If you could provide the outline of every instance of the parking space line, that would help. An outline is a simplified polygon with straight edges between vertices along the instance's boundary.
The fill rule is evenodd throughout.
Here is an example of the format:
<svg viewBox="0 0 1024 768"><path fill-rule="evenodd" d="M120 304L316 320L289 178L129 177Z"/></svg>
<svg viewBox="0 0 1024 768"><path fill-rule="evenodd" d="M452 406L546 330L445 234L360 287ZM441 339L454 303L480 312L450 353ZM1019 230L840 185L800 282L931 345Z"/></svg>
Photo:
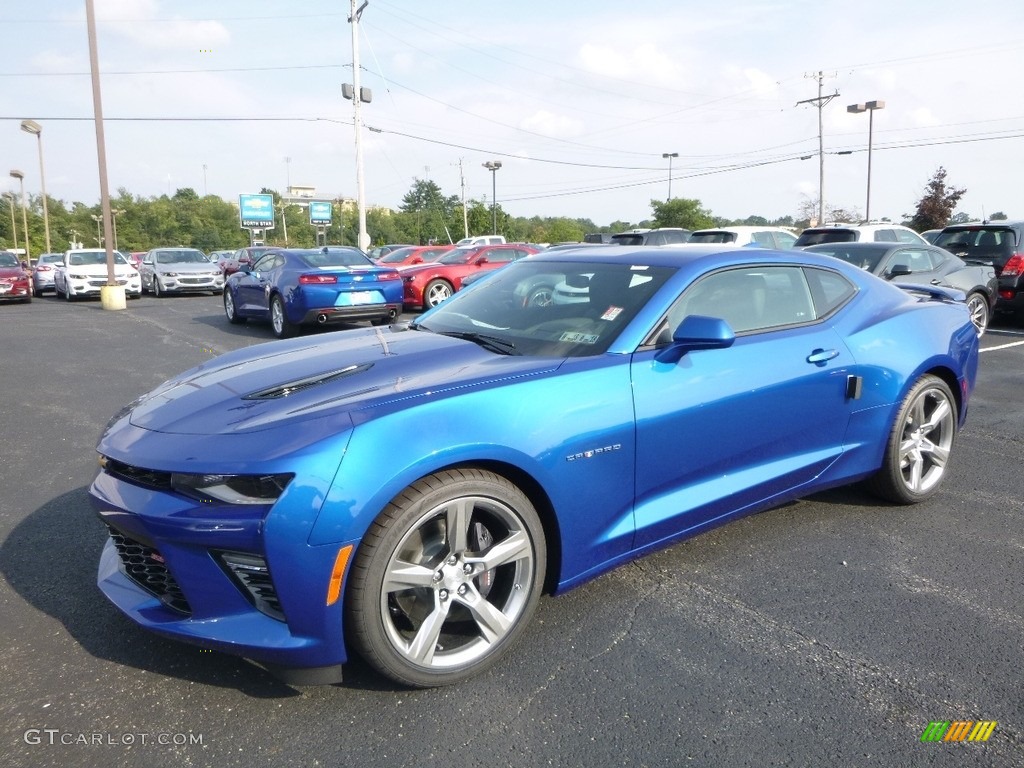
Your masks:
<svg viewBox="0 0 1024 768"><path fill-rule="evenodd" d="M983 348L978 351L982 352L1000 350L1024 345L1024 341L1018 341L991 347Z"/></svg>

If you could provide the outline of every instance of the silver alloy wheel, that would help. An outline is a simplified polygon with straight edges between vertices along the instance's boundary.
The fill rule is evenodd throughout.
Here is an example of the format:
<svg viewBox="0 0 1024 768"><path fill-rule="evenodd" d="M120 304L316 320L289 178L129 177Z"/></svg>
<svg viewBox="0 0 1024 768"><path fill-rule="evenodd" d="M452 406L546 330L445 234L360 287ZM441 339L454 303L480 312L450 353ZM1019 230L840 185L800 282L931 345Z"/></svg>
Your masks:
<svg viewBox="0 0 1024 768"><path fill-rule="evenodd" d="M967 299L967 306L970 314L970 318L976 329L978 337L981 337L986 331L989 320L989 306L987 298L983 294L975 292L969 295Z"/></svg>
<svg viewBox="0 0 1024 768"><path fill-rule="evenodd" d="M471 665L487 657L512 629L528 605L534 590L535 567L533 544L523 522L510 505L494 498L467 494L431 508L409 527L387 564L378 604L386 638L396 652L412 665L441 672Z"/></svg>
<svg viewBox="0 0 1024 768"><path fill-rule="evenodd" d="M934 385L920 390L907 408L901 427L899 450L899 469L905 489L913 495L924 495L937 486L943 477L952 447L956 426L956 410L946 389Z"/></svg>
<svg viewBox="0 0 1024 768"><path fill-rule="evenodd" d="M223 300L226 317L230 322L234 322L236 316L232 298L230 292L230 291L225 290L223 296Z"/></svg>
<svg viewBox="0 0 1024 768"><path fill-rule="evenodd" d="M161 291L160 286L159 279L154 273L152 284L153 291L154 297L158 298L161 297Z"/></svg>
<svg viewBox="0 0 1024 768"><path fill-rule="evenodd" d="M445 281L437 280L427 286L424 302L426 306L431 308L441 303L452 295L451 287Z"/></svg>
<svg viewBox="0 0 1024 768"><path fill-rule="evenodd" d="M283 306L276 297L271 303L271 318L272 328L275 334L279 336L282 335L284 327L284 313Z"/></svg>

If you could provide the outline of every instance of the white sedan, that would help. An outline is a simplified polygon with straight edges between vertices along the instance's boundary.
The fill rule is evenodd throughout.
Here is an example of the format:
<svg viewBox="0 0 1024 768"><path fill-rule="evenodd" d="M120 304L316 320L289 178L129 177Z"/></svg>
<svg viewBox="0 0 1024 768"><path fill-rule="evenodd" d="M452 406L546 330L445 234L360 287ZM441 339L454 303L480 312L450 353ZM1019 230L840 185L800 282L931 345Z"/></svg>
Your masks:
<svg viewBox="0 0 1024 768"><path fill-rule="evenodd" d="M69 301L82 297L99 296L103 286L107 285L108 275L106 250L100 249L81 249L65 251L62 262L57 265L54 277L54 286L56 294L64 297ZM138 272L121 252L113 251L116 284L125 287L126 296L135 298L141 295L141 279Z"/></svg>

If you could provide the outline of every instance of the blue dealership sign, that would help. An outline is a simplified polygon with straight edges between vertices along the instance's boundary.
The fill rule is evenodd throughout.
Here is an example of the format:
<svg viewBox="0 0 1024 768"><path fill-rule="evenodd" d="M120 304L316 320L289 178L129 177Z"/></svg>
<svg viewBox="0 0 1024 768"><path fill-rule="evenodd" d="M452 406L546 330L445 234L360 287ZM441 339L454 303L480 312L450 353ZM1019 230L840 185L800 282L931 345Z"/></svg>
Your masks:
<svg viewBox="0 0 1024 768"><path fill-rule="evenodd" d="M273 200L273 196L269 194L239 194L240 223L242 228L263 229L271 229L275 227L275 218Z"/></svg>
<svg viewBox="0 0 1024 768"><path fill-rule="evenodd" d="M311 201L309 204L309 220L311 225L326 226L330 226L332 222L332 203L323 201Z"/></svg>

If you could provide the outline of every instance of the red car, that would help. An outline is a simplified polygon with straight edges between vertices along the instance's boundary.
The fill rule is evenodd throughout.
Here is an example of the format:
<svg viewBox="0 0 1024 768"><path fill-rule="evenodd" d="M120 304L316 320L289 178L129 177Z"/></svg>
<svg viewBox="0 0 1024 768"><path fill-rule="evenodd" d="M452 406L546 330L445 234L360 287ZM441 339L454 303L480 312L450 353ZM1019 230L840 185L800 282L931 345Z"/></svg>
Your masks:
<svg viewBox="0 0 1024 768"><path fill-rule="evenodd" d="M462 248L454 248L441 255L436 262L400 268L404 284L404 303L406 307L429 309L439 304L461 288L463 277L499 268L511 262L539 252L536 248L520 244L503 244Z"/></svg>
<svg viewBox="0 0 1024 768"><path fill-rule="evenodd" d="M15 254L7 251L0 251L0 300L14 300L29 303L32 298L31 273L24 268Z"/></svg>
<svg viewBox="0 0 1024 768"><path fill-rule="evenodd" d="M435 262L442 255L455 247L449 243L444 245L424 246L412 246L396 249L376 260L378 264L385 264L394 267L418 264L428 262Z"/></svg>
<svg viewBox="0 0 1024 768"><path fill-rule="evenodd" d="M277 249L273 246L248 246L229 253L223 253L217 260L217 264L224 275L226 277L238 271L242 265L255 263L258 258L268 251Z"/></svg>

